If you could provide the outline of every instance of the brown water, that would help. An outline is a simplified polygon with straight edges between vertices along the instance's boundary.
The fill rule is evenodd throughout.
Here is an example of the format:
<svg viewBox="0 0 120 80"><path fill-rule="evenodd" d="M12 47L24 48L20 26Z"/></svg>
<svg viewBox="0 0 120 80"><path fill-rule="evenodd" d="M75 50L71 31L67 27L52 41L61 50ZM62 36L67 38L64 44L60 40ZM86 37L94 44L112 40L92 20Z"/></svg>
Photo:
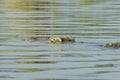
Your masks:
<svg viewBox="0 0 120 80"><path fill-rule="evenodd" d="M107 48L99 46L105 43L112 42L120 41L120 4L120 0L1 0L0 3L0 80L77 80L75 79L82 80L111 80L120 79L120 49ZM54 44L50 44L46 38L47 37L54 36L57 35L63 36L70 35L75 36L76 42L74 43ZM39 40L35 41L30 41L26 40L30 37L39 37Z"/></svg>

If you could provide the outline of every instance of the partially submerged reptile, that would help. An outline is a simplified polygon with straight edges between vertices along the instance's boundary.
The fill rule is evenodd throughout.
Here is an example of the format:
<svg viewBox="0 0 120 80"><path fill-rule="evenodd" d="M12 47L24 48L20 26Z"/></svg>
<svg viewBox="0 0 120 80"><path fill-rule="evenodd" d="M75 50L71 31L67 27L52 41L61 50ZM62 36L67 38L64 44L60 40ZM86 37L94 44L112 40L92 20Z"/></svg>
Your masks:
<svg viewBox="0 0 120 80"><path fill-rule="evenodd" d="M64 36L62 37L50 37L49 39L51 43L58 43L71 42L75 42L75 38L71 36Z"/></svg>
<svg viewBox="0 0 120 80"><path fill-rule="evenodd" d="M57 37L53 37L45 38L45 39L49 40L50 43L53 43L58 44L68 42L75 42L75 38L71 36L61 36L63 37L59 36L55 36ZM25 40L29 41L36 41L40 39L39 37L30 37Z"/></svg>
<svg viewBox="0 0 120 80"><path fill-rule="evenodd" d="M120 42L116 42L112 43L108 43L103 45L103 47L109 47L116 48L120 48Z"/></svg>
<svg viewBox="0 0 120 80"><path fill-rule="evenodd" d="M50 37L46 39L51 43L58 44L60 44L70 42L75 42L75 38L72 36L58 36L54 37ZM120 48L120 42L116 42L112 43L109 43L101 45L103 47L107 47L116 48ZM31 37L26 39L29 41L34 41L39 40L39 37Z"/></svg>

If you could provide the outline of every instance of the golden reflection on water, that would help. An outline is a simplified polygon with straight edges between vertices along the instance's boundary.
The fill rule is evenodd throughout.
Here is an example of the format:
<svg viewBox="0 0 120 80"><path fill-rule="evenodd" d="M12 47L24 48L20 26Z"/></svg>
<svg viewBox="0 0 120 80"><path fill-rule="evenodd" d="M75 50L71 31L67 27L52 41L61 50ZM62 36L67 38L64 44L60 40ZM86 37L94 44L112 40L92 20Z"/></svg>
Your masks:
<svg viewBox="0 0 120 80"><path fill-rule="evenodd" d="M29 1L29 0L11 0L10 2L9 0L1 0L1 2L2 4L1 5L4 6L5 8L8 8L8 12L10 9L15 9L16 11L15 12L22 10L23 11L25 9L25 10L30 10L28 8L27 9L25 8L26 6L31 6L35 4L34 1ZM11 10L10 12L12 12ZM31 9L30 9L31 10Z"/></svg>
<svg viewBox="0 0 120 80"><path fill-rule="evenodd" d="M68 80L65 77L69 79L77 76L81 79L81 75L87 79L95 79L99 76L100 77L107 76L103 74L108 74L110 78L109 73L113 73L115 75L113 72L119 72L119 50L118 52L114 50L108 51L111 49L102 49L97 45L104 43L106 38L106 42L110 41L109 39L115 40L119 39L119 19L116 17L119 17L119 5L115 5L116 3L113 4L109 3L109 0L63 0L65 1L59 0L1 0L0 7L0 29L1 27L0 34L0 39L1 43L0 44L0 72L6 73L2 75L1 74L0 78L7 78L15 80L18 79L27 73L34 74L30 76L34 78L33 80L61 80L61 77L63 77L63 80ZM72 44L50 44L47 40L52 34L57 36L66 35L75 35L76 42ZM55 74L56 79L49 74L51 78L46 78L42 79L40 75L36 77L35 73L40 74L45 74L45 77L48 76L47 71ZM8 71L13 73L13 75L9 75ZM91 74L95 77L89 76L85 76ZM103 3L108 1L108 5ZM81 41L85 41L87 43L82 43ZM67 69L69 74L66 75ZM19 71L23 74L18 74ZM117 55L116 57L116 53L118 53ZM63 74L61 75L59 76L59 74ZM100 75L98 74L102 74L102 76Z"/></svg>
<svg viewBox="0 0 120 80"><path fill-rule="evenodd" d="M83 6L87 5L90 5L96 3L104 2L108 0L78 0L78 4L81 5L85 5Z"/></svg>
<svg viewBox="0 0 120 80"><path fill-rule="evenodd" d="M0 72L17 72L15 73L22 72L38 72L47 70L48 69L44 69L34 68L4 68L0 70ZM2 77L2 76L1 75L1 77Z"/></svg>
<svg viewBox="0 0 120 80"><path fill-rule="evenodd" d="M44 71L44 68L43 70L41 69L42 70L35 68L22 68L17 70L20 70L20 72L37 72Z"/></svg>
<svg viewBox="0 0 120 80"><path fill-rule="evenodd" d="M65 4L65 3L60 3L54 0L52 1L41 1L17 0L13 0L9 2L9 0L2 0L1 3L5 5L1 5L1 6L3 9L4 7L3 12L5 12L6 16L3 16L3 21L4 19L6 24L7 22L7 26L5 23L3 27L5 27L11 30L15 34L9 34L9 31L3 34L0 34L2 36L7 36L5 37L12 36L16 38L21 37L25 38L34 37L49 37L52 35L69 35L74 33L79 32L79 30L75 31L65 32L63 30L59 30L59 28L65 28L69 29L74 26L76 27L83 26L83 27L88 26L101 26L108 23L107 20L100 19L94 20L88 19L94 17L90 15L94 15L89 11L85 11L81 4L88 4L96 2L96 3L103 2L105 1L101 0L80 0L74 1L70 4L66 3L67 4L67 6ZM64 6L63 9L65 8L66 10L67 11L61 11L60 6L62 5ZM68 21L60 18L70 18L71 21ZM19 31L19 33L15 32L15 30ZM86 35L82 35L83 37L87 35L86 33ZM58 30L53 30L55 28ZM71 22L72 20L72 24L70 24ZM82 32L86 32L84 31L82 30ZM72 5L72 7L70 6L69 5ZM77 36L79 36L78 34ZM80 8L81 7L83 8ZM79 23L81 24L78 24ZM42 29L43 28L45 29Z"/></svg>
<svg viewBox="0 0 120 80"><path fill-rule="evenodd" d="M50 4L50 2L42 1L38 1L34 2L36 1L22 0L13 0L9 2L9 0L3 0L1 5L4 9L3 8L3 12L6 12L4 13L8 15L4 16L3 17L3 18L7 24L8 21L10 25L7 25L3 24L10 29L14 32L16 30L24 29L23 30L25 31L20 31L21 33L14 35L16 34L2 34L2 36L17 36L22 37L24 34L24 36L27 35L27 36L32 35L34 36L42 34L46 34L44 30L34 30L35 27L39 25L39 28L42 28L46 26L47 25L49 25L49 22L47 22L47 23L42 20L46 20L50 19L48 15L48 17L45 17L46 11L50 11L49 10L48 8L43 8L45 7L41 8L37 6L49 6ZM37 20L41 20L39 22L41 23L34 23L35 21L39 21ZM35 12L34 14L34 11L37 11L38 13ZM34 28L30 30L29 29L29 28ZM5 5L2 5L3 4ZM10 15L12 16L9 16ZM43 22L40 22L41 21Z"/></svg>

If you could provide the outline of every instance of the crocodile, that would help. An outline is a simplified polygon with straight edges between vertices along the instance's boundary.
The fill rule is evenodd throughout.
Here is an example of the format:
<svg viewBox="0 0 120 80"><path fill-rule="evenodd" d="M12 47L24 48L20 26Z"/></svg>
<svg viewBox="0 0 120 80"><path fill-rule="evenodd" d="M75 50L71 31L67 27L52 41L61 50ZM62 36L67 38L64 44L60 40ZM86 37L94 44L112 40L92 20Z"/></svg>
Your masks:
<svg viewBox="0 0 120 80"><path fill-rule="evenodd" d="M45 38L43 39L46 39L51 43L59 44L69 42L75 42L75 38L71 36L54 36ZM29 41L37 41L41 38L37 37L30 37L25 40Z"/></svg>
<svg viewBox="0 0 120 80"><path fill-rule="evenodd" d="M75 42L75 38L71 36L53 36L51 37L41 38L44 39L48 40L52 43L59 44L60 43L71 42ZM25 40L30 41L36 41L42 39L38 37L30 37Z"/></svg>
<svg viewBox="0 0 120 80"><path fill-rule="evenodd" d="M75 42L75 38L71 36L64 36L62 37L50 37L49 39L51 43L58 43L71 42Z"/></svg>
<svg viewBox="0 0 120 80"><path fill-rule="evenodd" d="M107 47L116 48L120 48L120 42L116 42L112 43L108 43L103 45L103 47Z"/></svg>
<svg viewBox="0 0 120 80"><path fill-rule="evenodd" d="M54 36L52 37L48 37L44 39L47 40L51 43L56 44L68 43L67 42L71 43L75 42L75 38L72 36ZM113 48L120 48L120 42L116 42L112 43L108 43L100 45L100 46L104 47ZM27 41L36 41L40 39L39 37L31 37L27 38ZM84 43L86 42L82 42L80 43Z"/></svg>

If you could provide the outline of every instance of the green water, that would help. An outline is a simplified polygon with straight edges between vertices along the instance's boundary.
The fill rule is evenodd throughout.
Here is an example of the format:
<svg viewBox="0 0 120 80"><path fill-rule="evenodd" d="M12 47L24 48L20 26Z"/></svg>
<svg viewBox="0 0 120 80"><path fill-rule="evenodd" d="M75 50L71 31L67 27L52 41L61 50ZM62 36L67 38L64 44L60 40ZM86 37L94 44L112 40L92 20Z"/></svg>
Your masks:
<svg viewBox="0 0 120 80"><path fill-rule="evenodd" d="M1 0L0 3L0 80L111 80L120 79L120 49L117 49L101 47L100 45L111 42L120 42L120 5L120 0L16 0ZM74 43L54 44L50 44L46 38L53 36L67 36L69 35L74 36L76 41ZM35 41L27 41L31 37L39 37L39 40Z"/></svg>

